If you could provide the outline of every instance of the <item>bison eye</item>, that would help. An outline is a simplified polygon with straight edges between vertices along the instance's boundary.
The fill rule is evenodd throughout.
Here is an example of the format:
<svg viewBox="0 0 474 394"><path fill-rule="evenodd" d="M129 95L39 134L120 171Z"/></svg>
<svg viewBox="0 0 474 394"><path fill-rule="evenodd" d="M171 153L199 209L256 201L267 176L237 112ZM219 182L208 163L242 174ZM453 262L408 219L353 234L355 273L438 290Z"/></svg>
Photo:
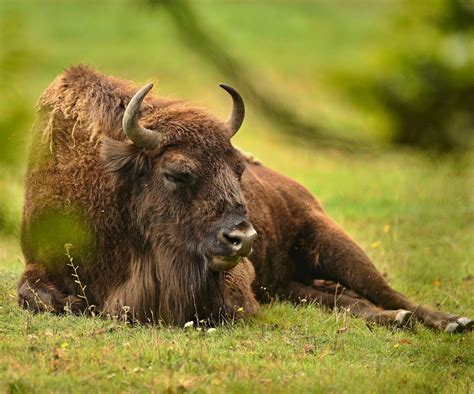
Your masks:
<svg viewBox="0 0 474 394"><path fill-rule="evenodd" d="M179 186L183 186L192 184L194 180L192 175L188 173L182 172L178 172L167 170L163 171L163 177L167 180L167 181Z"/></svg>

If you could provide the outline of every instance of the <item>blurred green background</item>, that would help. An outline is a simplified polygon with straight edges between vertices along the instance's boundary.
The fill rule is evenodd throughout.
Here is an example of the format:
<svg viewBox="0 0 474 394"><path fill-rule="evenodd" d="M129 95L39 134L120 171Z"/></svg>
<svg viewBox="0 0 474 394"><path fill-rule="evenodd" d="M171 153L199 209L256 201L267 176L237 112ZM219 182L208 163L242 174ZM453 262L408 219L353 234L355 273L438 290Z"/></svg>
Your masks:
<svg viewBox="0 0 474 394"><path fill-rule="evenodd" d="M11 391L127 391L144 391L144 387L180 392L185 388L198 391L265 392L299 391L368 392L467 392L474 387L474 335L452 337L420 329L416 333L367 328L361 320L280 303L263 308L255 324L219 329L215 337L177 330L108 328L108 320L28 314L16 307L16 283L25 265L18 243L29 132L35 119L35 101L50 82L72 64L85 63L105 73L129 79L139 84L155 81L154 94L189 99L219 116L226 117L231 107L229 96L217 86L221 81L233 85L243 94L247 108L246 120L233 142L273 168L303 183L321 200L328 213L358 241L392 285L417 302L474 318L474 152L473 147L474 69L474 2L470 0L241 0L0 0L0 338L0 382Z"/></svg>

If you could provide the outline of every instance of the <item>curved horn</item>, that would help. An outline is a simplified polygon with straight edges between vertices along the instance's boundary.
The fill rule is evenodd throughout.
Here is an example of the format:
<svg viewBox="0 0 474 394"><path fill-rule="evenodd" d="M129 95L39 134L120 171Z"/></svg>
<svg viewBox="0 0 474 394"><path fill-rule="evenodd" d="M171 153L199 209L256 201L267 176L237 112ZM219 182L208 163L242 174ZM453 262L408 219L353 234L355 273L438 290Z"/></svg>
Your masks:
<svg viewBox="0 0 474 394"><path fill-rule="evenodd" d="M227 91L231 96L233 101L233 106L232 111L228 118L227 118L226 122L228 126L231 131L231 137L234 136L239 129L244 119L245 113L245 107L244 102L242 98L238 92L233 88L226 84L222 83L218 86Z"/></svg>
<svg viewBox="0 0 474 394"><path fill-rule="evenodd" d="M131 99L125 110L122 121L123 129L127 136L136 146L150 149L156 147L160 140L159 134L155 131L147 129L139 125L138 120L141 104L145 97L152 88L154 84L150 83L139 90Z"/></svg>

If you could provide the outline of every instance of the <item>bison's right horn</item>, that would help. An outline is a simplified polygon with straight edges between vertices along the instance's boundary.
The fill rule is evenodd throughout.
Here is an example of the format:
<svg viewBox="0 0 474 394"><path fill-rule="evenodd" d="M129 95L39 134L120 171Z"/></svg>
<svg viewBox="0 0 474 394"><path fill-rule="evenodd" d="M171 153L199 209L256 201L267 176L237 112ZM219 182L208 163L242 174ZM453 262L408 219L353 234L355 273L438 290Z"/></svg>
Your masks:
<svg viewBox="0 0 474 394"><path fill-rule="evenodd" d="M129 139L138 147L150 149L156 147L159 142L160 136L156 131L150 130L139 125L138 120L141 104L145 97L152 88L154 84L150 83L145 86L134 95L127 106L122 120L123 129Z"/></svg>

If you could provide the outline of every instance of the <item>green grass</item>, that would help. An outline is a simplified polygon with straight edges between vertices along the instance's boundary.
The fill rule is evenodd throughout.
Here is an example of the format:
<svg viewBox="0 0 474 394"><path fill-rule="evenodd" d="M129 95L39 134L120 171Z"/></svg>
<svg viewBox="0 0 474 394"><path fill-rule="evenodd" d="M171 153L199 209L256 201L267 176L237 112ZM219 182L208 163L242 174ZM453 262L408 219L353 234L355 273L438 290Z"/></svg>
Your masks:
<svg viewBox="0 0 474 394"><path fill-rule="evenodd" d="M211 333L193 329L129 326L117 321L69 316L33 315L16 307L16 283L25 265L18 244L18 227L22 203L22 174L24 170L26 135L33 119L34 102L42 90L64 67L83 61L109 73L140 81L159 80L159 94L191 98L224 117L230 104L216 86L222 79L178 41L177 35L166 16L123 1L14 1L0 2L1 33L11 32L10 40L2 39L0 87L9 87L9 97L0 95L2 144L17 136L17 154L11 161L0 161L0 388L0 392L198 391L231 392L472 392L474 385L474 334L452 336L416 326L413 332L366 326L364 322L341 314L324 312L312 305L295 307L278 301L263 308L254 321L221 327ZM319 197L327 210L365 248L393 286L411 298L443 310L474 317L474 155L462 159L436 160L401 151L348 156L337 152L312 150L302 146L291 146L249 107L245 125L235 143L276 169L300 181ZM361 125L372 127L382 122L355 112L324 77L334 68L344 69L383 33L392 2L327 2L276 2L269 8L262 2L204 1L195 4L204 22L229 42L229 46L267 82L300 106L299 110L356 128ZM357 67L369 67L367 59L354 61ZM14 156L2 145L2 158Z"/></svg>

